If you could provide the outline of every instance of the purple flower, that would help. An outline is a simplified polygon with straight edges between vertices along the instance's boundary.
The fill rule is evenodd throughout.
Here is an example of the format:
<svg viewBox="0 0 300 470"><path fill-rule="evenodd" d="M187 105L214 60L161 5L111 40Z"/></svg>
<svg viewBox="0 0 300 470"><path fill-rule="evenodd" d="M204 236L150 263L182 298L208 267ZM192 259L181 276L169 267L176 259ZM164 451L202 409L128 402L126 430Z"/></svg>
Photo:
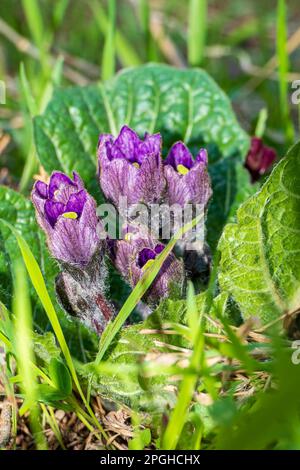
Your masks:
<svg viewBox="0 0 300 470"><path fill-rule="evenodd" d="M100 244L99 236L97 233L97 226L99 223L96 213L96 204L94 200L87 192L79 176L74 171L72 179L63 173L59 172L54 172L51 177L48 185L41 181L37 181L34 186L32 193L32 200L36 210L36 214L39 224L46 234L49 248L53 256L60 261L81 267L87 266Z"/></svg>
<svg viewBox="0 0 300 470"><path fill-rule="evenodd" d="M114 241L111 251L111 257L116 267L120 272L133 289L146 271L160 254L166 246L152 238L144 231L134 230L130 228L125 236L125 239ZM177 285L181 290L184 282L184 272L183 263L178 260L172 252L163 264L159 273L148 291L146 295L148 300L152 303L157 303L160 299L168 296L172 285Z"/></svg>
<svg viewBox="0 0 300 470"><path fill-rule="evenodd" d="M103 134L99 136L98 151L99 177L101 189L106 197L110 200L118 207L120 197L127 197L127 202L129 206L136 203L159 203L165 186L165 180L163 174L163 168L161 156L161 138L160 134L146 135L142 141L135 132L127 126L123 126L116 140L111 134Z"/></svg>
<svg viewBox="0 0 300 470"><path fill-rule="evenodd" d="M205 208L212 193L210 185L210 179L207 170L207 153L205 149L201 149L194 160L192 155L184 143L179 141L172 146L167 157L164 162L164 173L167 183L167 198L169 205L178 204L182 206L186 204L202 204Z"/></svg>
<svg viewBox="0 0 300 470"><path fill-rule="evenodd" d="M276 154L275 150L270 147L264 145L262 139L256 137L252 137L251 141L251 145L248 154L247 154L245 166L251 174L251 178L253 183L259 180L260 176L266 173L266 172L271 166L274 162L276 158Z"/></svg>

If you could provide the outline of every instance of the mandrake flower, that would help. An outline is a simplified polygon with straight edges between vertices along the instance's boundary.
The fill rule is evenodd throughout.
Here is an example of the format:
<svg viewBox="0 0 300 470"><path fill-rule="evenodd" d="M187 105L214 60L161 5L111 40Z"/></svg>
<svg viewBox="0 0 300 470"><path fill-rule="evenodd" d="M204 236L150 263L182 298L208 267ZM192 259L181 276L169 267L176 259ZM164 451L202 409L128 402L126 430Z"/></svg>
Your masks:
<svg viewBox="0 0 300 470"><path fill-rule="evenodd" d="M57 277L55 284L58 300L67 313L78 318L87 326L93 329L100 335L108 322L114 315L114 311L106 297L106 287L107 271L104 261L104 255L105 243L100 237L101 224L98 219L96 212L96 204L94 200L85 189L80 177L74 172L73 179L60 172L54 172L50 178L49 185L39 180L35 183L32 193L32 200L36 210L37 221L46 234L49 249L52 255L59 261L62 271Z"/></svg>
<svg viewBox="0 0 300 470"><path fill-rule="evenodd" d="M48 244L50 251L55 258L61 262L81 267L87 266L101 243L97 229L99 222L96 212L96 204L94 200L85 189L82 181L75 171L72 179L63 173L59 172L54 172L51 177L48 185L41 181L37 181L34 186L32 193L32 200L36 210L37 221L46 234Z"/></svg>
<svg viewBox="0 0 300 470"><path fill-rule="evenodd" d="M106 198L113 202L116 207L119 207L120 197L127 197L127 202L128 206L139 203L151 204L160 202L165 185L161 155L161 151L162 139L160 134L145 134L144 140L141 140L135 132L127 126L123 126L116 140L111 134L103 134L99 136L98 151L98 170L100 186Z"/></svg>
<svg viewBox="0 0 300 470"><path fill-rule="evenodd" d="M167 157L164 161L164 174L167 184L167 201L169 205L178 204L183 207L186 204L200 204L205 208L212 194L210 183L210 179L207 170L207 162L208 164L207 151L201 148L194 161L191 153L184 143L179 141L172 146Z"/></svg>
<svg viewBox="0 0 300 470"><path fill-rule="evenodd" d="M128 230L123 240L115 240L110 243L111 258L115 266L119 271L127 282L134 288L147 270L164 249L165 245L154 239L145 231L139 229L135 230L132 226L127 229ZM170 293L173 287L182 290L184 279L184 270L183 263L177 259L172 252L164 262L159 272L146 295L147 299L150 303L156 303L161 299L167 297Z"/></svg>
<svg viewBox="0 0 300 470"><path fill-rule="evenodd" d="M274 149L270 147L264 145L262 139L256 137L252 137L251 141L251 145L248 154L247 154L245 166L248 170L250 174L253 183L257 181L261 175L265 174L274 162L276 158L276 153Z"/></svg>

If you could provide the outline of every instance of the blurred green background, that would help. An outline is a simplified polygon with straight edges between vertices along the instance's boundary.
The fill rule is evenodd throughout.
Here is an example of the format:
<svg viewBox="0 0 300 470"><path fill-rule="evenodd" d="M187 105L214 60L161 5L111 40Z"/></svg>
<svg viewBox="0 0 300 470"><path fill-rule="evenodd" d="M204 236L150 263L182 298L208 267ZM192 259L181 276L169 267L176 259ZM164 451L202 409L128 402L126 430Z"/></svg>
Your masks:
<svg viewBox="0 0 300 470"><path fill-rule="evenodd" d="M119 0L115 1L91 0L1 0L0 23L0 78L6 85L6 105L0 105L0 184L7 184L26 193L32 184L31 177L38 169L32 137L31 117L43 110L55 86L82 85L110 77L115 70L149 61L164 62L180 67L199 65L207 70L230 97L241 124L250 134L254 134L260 111L265 108L268 115L263 138L282 154L295 139L299 129L297 105L291 105L292 81L299 78L300 10L298 0L279 1L271 0L232 0L228 1L204 0L183 1L179 0Z"/></svg>

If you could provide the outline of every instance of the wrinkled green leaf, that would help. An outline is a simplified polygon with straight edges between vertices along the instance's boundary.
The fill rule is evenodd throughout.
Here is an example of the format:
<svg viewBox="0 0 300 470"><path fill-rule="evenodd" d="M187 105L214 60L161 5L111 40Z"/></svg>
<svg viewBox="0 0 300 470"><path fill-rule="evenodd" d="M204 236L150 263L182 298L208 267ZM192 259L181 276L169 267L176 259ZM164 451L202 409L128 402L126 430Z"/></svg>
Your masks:
<svg viewBox="0 0 300 470"><path fill-rule="evenodd" d="M61 352L56 343L54 334L50 332L46 332L41 335L36 333L34 335L34 351L37 357L46 363L50 363L51 359L54 358L59 359Z"/></svg>
<svg viewBox="0 0 300 470"><path fill-rule="evenodd" d="M72 381L71 376L68 369L62 361L56 358L52 358L49 364L49 371L50 377L52 381L56 388L67 396L72 393Z"/></svg>
<svg viewBox="0 0 300 470"><path fill-rule="evenodd" d="M300 291L299 287L300 277L300 177L299 169L300 161L300 144L298 143L289 151L287 155L276 167L260 191L244 203L237 212L237 223L227 225L222 236L219 246L221 253L219 280L222 289L230 294L238 305L244 319L253 316L259 317L263 324L275 320L285 313L296 312L300 306Z"/></svg>
<svg viewBox="0 0 300 470"><path fill-rule="evenodd" d="M186 339L179 334L167 334L162 331L164 326L171 323L186 324L186 300L175 301L167 299L143 322L123 328L118 334L104 357L104 361L98 365L91 363L85 365L77 364L77 370L80 375L89 379L93 390L110 399L119 401L127 404L134 408L141 408L158 412L167 405L174 405L176 398L176 381L172 380L172 374L163 374L161 371L160 360L163 365L176 365L177 356L176 354L177 348L190 347ZM144 374L143 365L152 363L155 371L150 377ZM197 296L197 303L199 310L205 303L205 293Z"/></svg>
<svg viewBox="0 0 300 470"><path fill-rule="evenodd" d="M96 148L99 133L110 132L116 135L122 125L128 124L141 135L147 132L161 132L164 139L164 153L177 140L184 140L195 153L202 145L209 149L210 172L213 180L214 195L209 211L209 241L214 246L217 241L223 225L237 203L244 199L252 190L247 172L242 166L249 144L248 137L238 124L228 99L206 72L200 69L180 70L164 65L148 65L123 71L104 85L65 89L56 92L45 113L35 119L35 137L38 154L42 164L49 173L56 169L69 173L74 170L79 172L91 191L97 194L96 167Z"/></svg>

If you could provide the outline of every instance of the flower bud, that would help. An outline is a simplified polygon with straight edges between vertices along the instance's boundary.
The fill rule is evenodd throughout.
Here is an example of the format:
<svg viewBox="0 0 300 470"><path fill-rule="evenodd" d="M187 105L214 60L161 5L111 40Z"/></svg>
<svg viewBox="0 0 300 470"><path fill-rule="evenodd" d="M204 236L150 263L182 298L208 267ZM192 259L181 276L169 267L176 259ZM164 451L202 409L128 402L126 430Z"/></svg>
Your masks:
<svg viewBox="0 0 300 470"><path fill-rule="evenodd" d="M180 204L182 207L187 204L200 204L205 208L212 194L210 183L210 179L207 170L207 153L205 149L201 149L194 160L192 155L183 142L177 142L171 148L167 157L164 162L164 173L167 184L167 200L169 205Z"/></svg>
<svg viewBox="0 0 300 470"><path fill-rule="evenodd" d="M245 166L248 170L250 174L253 183L259 180L260 176L266 173L271 166L274 162L276 158L276 154L275 150L270 147L264 145L262 139L254 136L251 140L251 145L248 154L247 154Z"/></svg>
<svg viewBox="0 0 300 470"><path fill-rule="evenodd" d="M96 204L94 200L85 189L83 183L78 175L74 171L73 176L73 180L63 173L59 172L54 172L51 177L48 185L41 181L37 181L32 192L32 200L36 210L37 221L46 234L50 253L59 261L81 267L86 266L91 260L100 243L98 232L100 228L99 221L96 212Z"/></svg>
<svg viewBox="0 0 300 470"><path fill-rule="evenodd" d="M138 282L157 257L158 257L165 247L162 243L150 237L145 231L135 230L130 226L123 240L116 240L110 245L111 249L111 257L114 264L127 282L134 288ZM171 252L161 267L160 271L153 282L146 295L147 300L151 303L158 303L160 299L167 297L174 286L181 291L184 283L184 270L183 263L177 259Z"/></svg>
<svg viewBox="0 0 300 470"><path fill-rule="evenodd" d="M103 134L99 136L98 151L99 179L101 188L106 198L113 202L116 207L119 207L120 198L126 197L128 206L139 203L151 204L160 202L165 185L161 155L161 134L145 135L144 140L139 139L138 135L127 126L123 126L116 140L112 135L107 134Z"/></svg>

